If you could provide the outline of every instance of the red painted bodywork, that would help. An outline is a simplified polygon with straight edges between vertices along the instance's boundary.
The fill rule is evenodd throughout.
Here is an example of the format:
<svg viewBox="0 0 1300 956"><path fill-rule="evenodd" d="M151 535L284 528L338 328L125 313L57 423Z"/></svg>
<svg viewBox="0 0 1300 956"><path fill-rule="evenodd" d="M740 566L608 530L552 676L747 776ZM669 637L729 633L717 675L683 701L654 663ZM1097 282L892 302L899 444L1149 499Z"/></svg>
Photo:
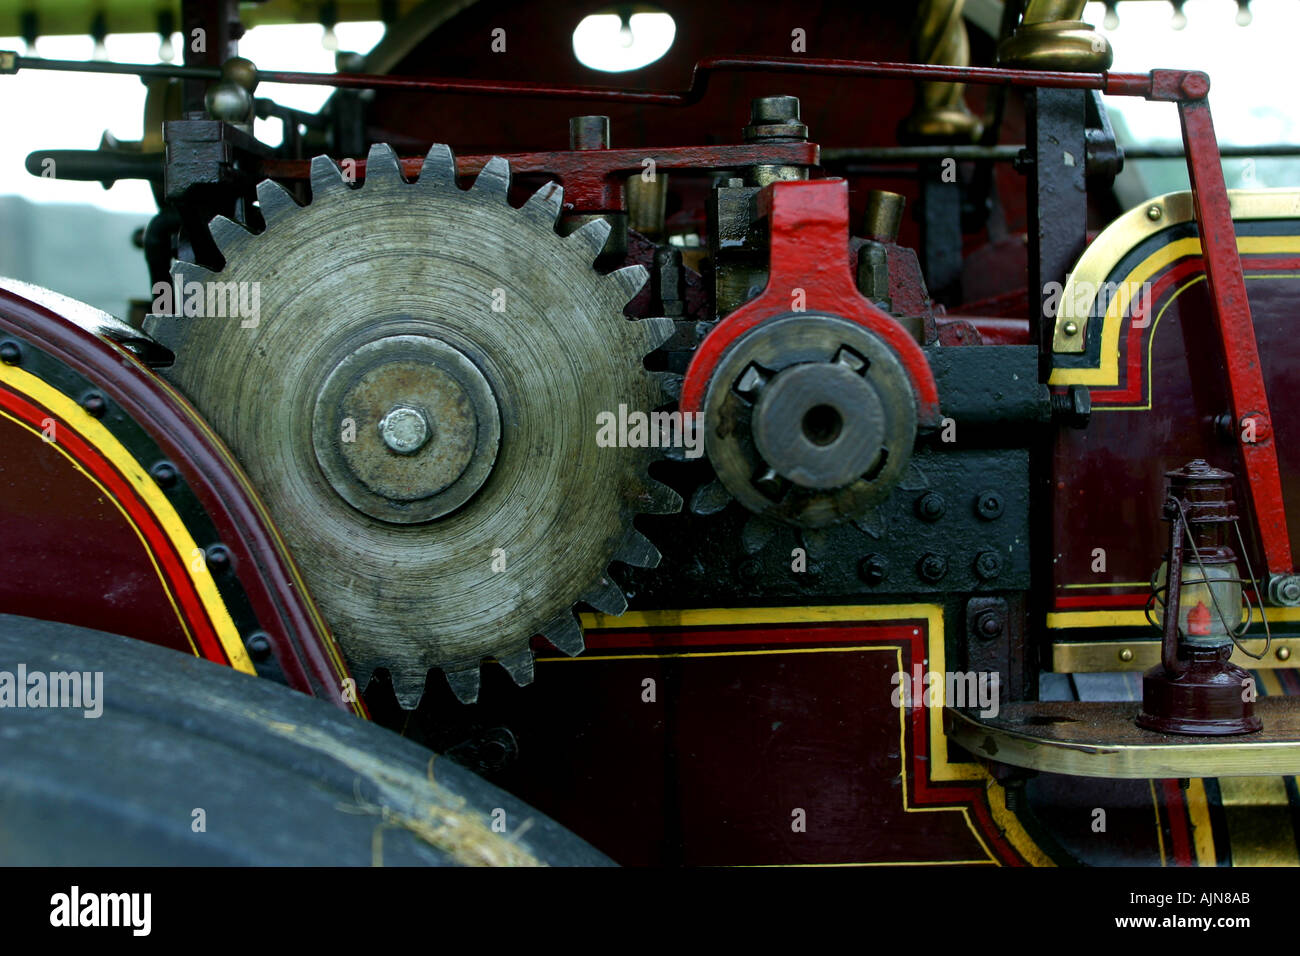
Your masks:
<svg viewBox="0 0 1300 956"><path fill-rule="evenodd" d="M0 289L0 337L11 336L28 348L37 348L95 384L106 399L129 415L148 435L194 493L232 559L235 574L290 686L330 701L344 710L365 707L342 699L341 684L349 675L330 634L312 605L269 520L219 440L203 430L196 413L134 357L14 293ZM111 630L144 640L176 647L171 609L150 599L151 587L126 601L116 588L150 574L153 559L176 560L172 547L161 539L150 541L148 548L129 548L120 528L105 535L105 545L117 539L119 550L108 552L112 567L101 570L100 587L90 587L90 581L69 582L62 600L49 593L45 580L71 573L65 565L72 542L85 539L85 526L70 538L66 516L89 507L100 515L108 512L80 501L88 492L82 484L69 484L63 471L41 469L40 436L28 434L26 442L0 444L0 469L26 483L29 508L6 510L5 523L6 574L0 576L0 610ZM166 575L183 595L189 580L184 568L170 567ZM133 493L124 485L109 490L120 501L135 508ZM219 646L201 645L202 655L226 663ZM198 605L182 608L191 624L204 618ZM32 606L32 594L47 594L51 599ZM64 445L72 452L76 436L70 433ZM146 474L155 462L145 461L137 464ZM97 456L92 448L83 452L88 461Z"/></svg>

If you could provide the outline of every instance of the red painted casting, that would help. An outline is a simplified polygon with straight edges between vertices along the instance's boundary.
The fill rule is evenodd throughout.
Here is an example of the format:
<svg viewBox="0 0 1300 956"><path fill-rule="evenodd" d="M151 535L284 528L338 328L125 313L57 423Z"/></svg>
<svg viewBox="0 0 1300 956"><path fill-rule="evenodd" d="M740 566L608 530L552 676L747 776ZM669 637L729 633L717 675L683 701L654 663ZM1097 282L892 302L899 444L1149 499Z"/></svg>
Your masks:
<svg viewBox="0 0 1300 956"><path fill-rule="evenodd" d="M849 249L849 211L847 182L841 179L776 182L760 193L760 213L768 217L770 237L770 269L768 283L761 293L722 320L698 347L686 373L679 405L684 412L700 412L714 370L724 353L739 337L767 319L800 311L835 315L860 324L885 341L899 357L911 381L917 403L918 419L925 424L936 424L939 419L938 392L929 364L918 343L896 320L861 295L855 283Z"/></svg>

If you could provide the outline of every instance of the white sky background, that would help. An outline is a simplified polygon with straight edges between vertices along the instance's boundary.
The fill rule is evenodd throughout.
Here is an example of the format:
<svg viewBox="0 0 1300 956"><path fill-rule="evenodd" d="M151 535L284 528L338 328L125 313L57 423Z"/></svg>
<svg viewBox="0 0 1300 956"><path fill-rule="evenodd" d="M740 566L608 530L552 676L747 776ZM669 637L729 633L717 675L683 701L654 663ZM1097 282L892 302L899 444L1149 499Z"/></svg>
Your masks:
<svg viewBox="0 0 1300 956"><path fill-rule="evenodd" d="M1230 0L1187 0L1185 29L1171 29L1172 6L1158 2L1120 2L1118 30L1104 30L1102 3L1089 3L1084 18L1102 29L1115 46L1115 70L1144 71L1156 67L1188 67L1207 71L1212 79L1211 103L1220 142L1242 144L1300 141L1300 111L1292 97L1297 39L1300 35L1300 3L1295 0L1256 0L1251 5L1253 23L1246 28L1236 25L1237 6ZM112 210L151 214L155 209L147 183L123 182L106 191L99 184L43 179L29 175L22 164L28 152L41 148L96 148L104 128L122 140L140 139L145 88L133 77L26 70L0 80L0 195L21 195L35 202L85 203ZM319 25L261 27L250 31L241 43L241 52L265 69L331 72L335 55L322 45ZM1110 108L1123 112L1128 127L1149 141L1180 141L1176 112L1172 105L1108 97ZM109 35L106 46L109 60L157 63L160 38L153 34ZM264 84L256 93L300 109L318 109L330 92L325 88ZM37 56L83 60L93 54L90 37L45 37L38 42ZM381 23L339 24L339 49L366 52L383 36ZM637 36L629 55L645 56L645 47L659 47L663 36ZM278 123L259 123L259 134L278 142ZM0 49L25 50L18 38L0 38ZM611 43L611 24L600 24L604 42ZM597 50L585 62L606 66Z"/></svg>
<svg viewBox="0 0 1300 956"><path fill-rule="evenodd" d="M1210 103L1219 142L1243 145L1300 142L1300 110L1294 97L1297 43L1300 34L1300 3L1295 0L1255 0L1249 5L1253 21L1245 28L1236 24L1238 8L1232 0L1187 0L1184 11L1187 23L1180 31L1170 27L1174 16L1171 4L1155 2L1121 2L1116 9L1121 23L1116 31L1103 27L1105 8L1101 2L1088 2L1083 19L1094 25L1110 40L1115 53L1113 71L1145 72L1155 68L1187 68L1205 71L1211 79ZM1107 109L1123 113L1129 129L1148 142L1182 142L1176 107L1168 103L1152 103L1127 97L1106 97Z"/></svg>
<svg viewBox="0 0 1300 956"><path fill-rule="evenodd" d="M38 149L96 149L105 128L120 140L140 140L142 133L145 88L135 77L22 69L17 75L0 76L0 174L0 195L21 195L35 202L86 203L110 210L145 213L157 212L148 183L137 181L121 181L107 191L99 184L34 177L26 172L24 161L28 153ZM322 46L322 28L317 25L264 26L250 31L240 43L240 52L265 70L333 72L335 54ZM107 37L107 59L119 62L157 63L161 38L153 34L120 34ZM255 93L295 108L316 111L330 94L329 88L279 84L261 84ZM52 59L91 59L94 45L88 37L45 37L38 40L36 55ZM382 23L340 23L336 29L340 49L366 53L383 35ZM258 122L257 134L278 143L280 122ZM19 38L0 38L0 48L26 53Z"/></svg>

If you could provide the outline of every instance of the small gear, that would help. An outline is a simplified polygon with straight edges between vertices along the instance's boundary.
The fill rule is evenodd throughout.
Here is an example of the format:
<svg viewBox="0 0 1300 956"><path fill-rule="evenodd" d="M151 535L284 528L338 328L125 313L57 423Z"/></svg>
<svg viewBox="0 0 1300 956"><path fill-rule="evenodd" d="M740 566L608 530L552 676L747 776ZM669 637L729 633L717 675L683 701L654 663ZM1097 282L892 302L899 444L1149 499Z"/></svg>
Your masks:
<svg viewBox="0 0 1300 956"><path fill-rule="evenodd" d="M555 232L563 192L549 183L517 209L508 205L510 166L498 157L487 163L469 191L457 187L455 159L444 145L430 148L417 181L407 183L392 149L378 144L369 153L364 186L352 186L329 157L312 160L312 201L304 207L269 179L256 190L266 229L258 235L220 216L209 227L226 263L220 274L186 262L172 266L185 301L256 303L256 315L151 315L146 328L176 355L168 376L230 445L268 505L363 687L376 668L388 668L400 703L416 706L431 668L441 668L461 701L477 700L481 659L494 656L521 686L533 680L532 636L540 634L570 656L584 648L575 603L616 615L627 609L624 593L608 574L610 561L653 568L660 554L631 524L635 513L675 513L682 500L646 472L655 449L600 446L597 416L626 407L650 411L670 401L642 358L665 341L674 329L670 318L626 319L622 310L648 277L640 265L601 275L592 268L610 227L594 220L565 239Z"/></svg>

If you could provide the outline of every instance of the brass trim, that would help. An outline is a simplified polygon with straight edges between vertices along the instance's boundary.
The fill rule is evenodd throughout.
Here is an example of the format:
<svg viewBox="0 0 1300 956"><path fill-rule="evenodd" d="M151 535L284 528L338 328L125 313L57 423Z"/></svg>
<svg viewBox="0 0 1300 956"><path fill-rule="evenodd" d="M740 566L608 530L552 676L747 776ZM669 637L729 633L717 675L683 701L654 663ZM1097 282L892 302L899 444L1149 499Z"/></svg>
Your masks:
<svg viewBox="0 0 1300 956"><path fill-rule="evenodd" d="M1222 805L1228 832L1232 866L1300 866L1300 860L1285 780L1281 777L1254 776L1241 778L1225 777L1218 779Z"/></svg>
<svg viewBox="0 0 1300 956"><path fill-rule="evenodd" d="M1082 354L1085 350L1090 316L1095 305L1097 293L1116 266L1134 247L1152 235L1195 218L1193 196L1188 190L1163 195L1147 201L1119 216L1099 234L1084 252L1067 278L1061 295L1054 326L1053 351L1060 354ZM1300 189L1268 189L1264 190L1228 190L1233 219L1243 221L1300 217ZM1105 335L1105 324L1112 316L1103 317L1103 350L1109 337ZM1075 331L1067 333L1066 326L1072 323ZM1120 314L1114 321L1123 321Z"/></svg>
<svg viewBox="0 0 1300 956"><path fill-rule="evenodd" d="M1058 673L1094 673L1132 671L1144 671L1160 662L1160 639L1145 639L1128 641L1117 640L1099 641L1054 641L1051 646L1051 670ZM1258 670L1292 668L1300 651L1300 637L1273 638L1267 657L1256 661L1235 648L1231 658L1232 662L1248 669ZM1264 649L1265 642L1263 638L1242 641L1252 653L1260 654Z"/></svg>
<svg viewBox="0 0 1300 956"><path fill-rule="evenodd" d="M1293 775L1300 771L1300 697L1268 696L1255 701L1255 712L1262 718L1264 729L1256 733L1223 737L1197 737L1156 734L1136 727L1135 718L1141 706L1139 702L1015 702L1003 705L997 718L982 720L968 712L946 709L950 739L978 757L1013 766L1075 776L1132 779L1154 779Z"/></svg>

